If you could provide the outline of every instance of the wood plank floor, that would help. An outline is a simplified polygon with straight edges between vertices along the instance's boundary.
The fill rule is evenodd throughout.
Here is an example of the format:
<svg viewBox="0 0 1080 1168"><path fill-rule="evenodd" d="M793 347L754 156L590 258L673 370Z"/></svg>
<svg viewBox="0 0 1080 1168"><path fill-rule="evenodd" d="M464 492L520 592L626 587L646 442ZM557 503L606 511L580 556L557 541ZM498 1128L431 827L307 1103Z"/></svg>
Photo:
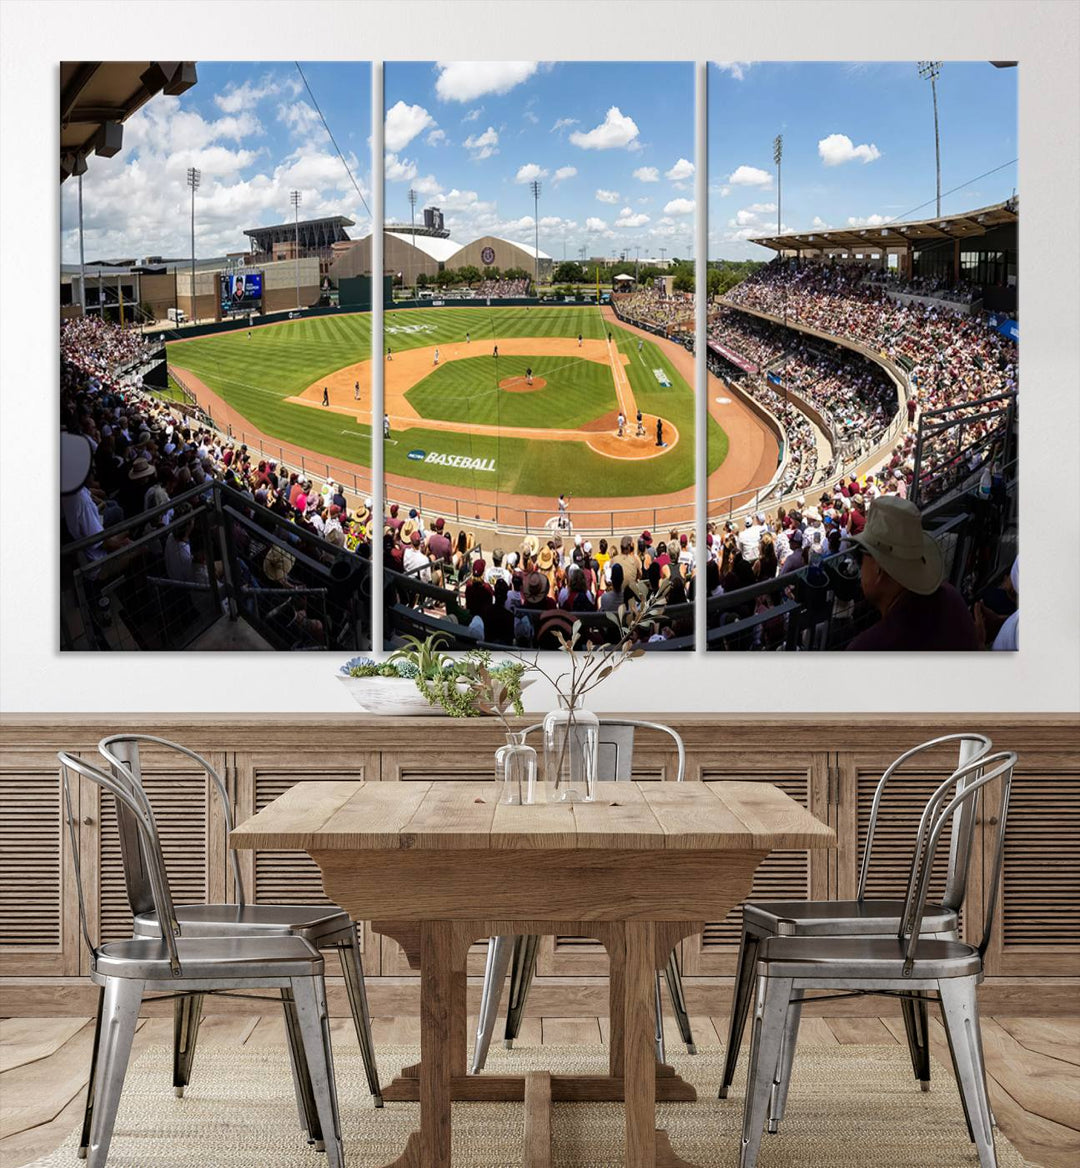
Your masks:
<svg viewBox="0 0 1080 1168"><path fill-rule="evenodd" d="M992 1103L1000 1128L1031 1164L1047 1168L1072 1168L1080 1159L1080 1018L1001 1017L984 1018L984 1041ZM93 1031L91 1019L52 1018L0 1020L0 1168L19 1168L56 1148L80 1121ZM904 1042L902 1025L894 1018L806 1018L801 1027L801 1042L873 1044ZM280 1018L211 1015L201 1024L199 1042L229 1045L279 1045L285 1042ZM594 1017L525 1019L520 1044L594 1044L608 1039L607 1019ZM420 1042L418 1017L374 1018L373 1033L376 1044L407 1044ZM172 1042L171 1018L143 1019L136 1034L133 1058L145 1046ZM726 1034L727 1018L695 1017L691 1019L698 1046L718 1046ZM932 1020L934 1056L946 1067L950 1061L941 1023ZM676 1048L680 1039L672 1019L667 1017L664 1028L668 1044ZM331 1030L348 1033L353 1025L349 1019L334 1019Z"/></svg>

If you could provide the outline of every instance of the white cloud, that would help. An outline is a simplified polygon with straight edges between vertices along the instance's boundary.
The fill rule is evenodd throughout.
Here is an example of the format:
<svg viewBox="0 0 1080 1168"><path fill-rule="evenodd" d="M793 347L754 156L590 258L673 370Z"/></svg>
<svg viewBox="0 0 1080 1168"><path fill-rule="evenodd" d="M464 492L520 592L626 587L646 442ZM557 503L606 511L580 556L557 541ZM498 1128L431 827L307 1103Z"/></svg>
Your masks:
<svg viewBox="0 0 1080 1168"><path fill-rule="evenodd" d="M637 228L642 226L650 221L650 217L644 213L633 214L629 208L624 208L620 215L614 222L614 227L631 228Z"/></svg>
<svg viewBox="0 0 1080 1168"><path fill-rule="evenodd" d="M588 217L585 222L585 227L588 232L592 233L603 232L607 230L607 223L602 219L595 217Z"/></svg>
<svg viewBox="0 0 1080 1168"><path fill-rule="evenodd" d="M305 101L299 101L292 103L279 105L277 112L277 119L287 126L294 137L307 140L316 137L323 141L329 140L317 111Z"/></svg>
<svg viewBox="0 0 1080 1168"><path fill-rule="evenodd" d="M215 104L225 113L233 114L252 109L264 98L278 94L280 87L268 78L254 84L249 80L238 86L232 85L214 96Z"/></svg>
<svg viewBox="0 0 1080 1168"><path fill-rule="evenodd" d="M469 102L488 93L503 95L535 74L538 68L538 62L484 62L438 62L439 75L435 87L437 96L443 101Z"/></svg>
<svg viewBox="0 0 1080 1168"><path fill-rule="evenodd" d="M554 184L558 184L571 178L576 176L578 172L576 167L567 165L557 168L553 175Z"/></svg>
<svg viewBox="0 0 1080 1168"><path fill-rule="evenodd" d="M441 185L432 174L414 179L411 185L420 195L430 197L434 202L441 196Z"/></svg>
<svg viewBox="0 0 1080 1168"><path fill-rule="evenodd" d="M751 209L743 209L736 212L735 217L729 221L729 225L740 227L758 223L758 215Z"/></svg>
<svg viewBox="0 0 1080 1168"><path fill-rule="evenodd" d="M515 183L521 184L528 183L547 176L548 171L535 163L526 163L519 168L515 176Z"/></svg>
<svg viewBox="0 0 1080 1168"><path fill-rule="evenodd" d="M387 153L385 157L385 176L387 181L394 182L403 182L412 180L417 175L417 167L414 161L399 158L395 153Z"/></svg>
<svg viewBox="0 0 1080 1168"><path fill-rule="evenodd" d="M293 188L302 191L302 215L313 218L342 215L355 220L357 236L369 230L368 217L340 159L320 135L309 135L272 159L262 139L262 127L249 108L215 119L181 107L181 99L162 94L125 123L124 154L106 166L91 166L84 180L87 259L118 255L186 255L189 248L184 170L193 164L204 172L196 203L196 248L200 257L247 249L243 228L287 220L290 214L289 193ZM61 192L62 254L65 262L78 257L76 184L67 184ZM346 148L346 160L366 197L369 191L360 160ZM293 94L289 86L283 84L280 96Z"/></svg>
<svg viewBox="0 0 1080 1168"><path fill-rule="evenodd" d="M437 128L430 131L425 140L428 145L434 147L440 144L448 144L448 140L444 130Z"/></svg>
<svg viewBox="0 0 1080 1168"><path fill-rule="evenodd" d="M472 108L461 120L462 123L469 123L477 121L480 117L484 110L484 106L481 106Z"/></svg>
<svg viewBox="0 0 1080 1168"><path fill-rule="evenodd" d="M668 202L664 208L665 215L684 215L693 213L695 206L694 200L683 198L678 198Z"/></svg>
<svg viewBox="0 0 1080 1168"><path fill-rule="evenodd" d="M686 159L680 157L676 163L670 169L665 172L665 176L668 180L675 181L682 181L687 179L694 175L695 171L695 167L693 163Z"/></svg>
<svg viewBox="0 0 1080 1168"><path fill-rule="evenodd" d="M385 147L388 152L396 153L404 149L416 136L429 127L435 125L435 120L425 108L417 104L409 105L400 100L387 111L385 122Z"/></svg>
<svg viewBox="0 0 1080 1168"><path fill-rule="evenodd" d="M639 131L636 123L616 106L611 106L608 111L603 122L588 132L575 131L570 134L569 142L583 149L635 148Z"/></svg>
<svg viewBox="0 0 1080 1168"><path fill-rule="evenodd" d="M618 202L620 197L618 192L611 190L601 188L596 190L595 195L596 200L608 204L614 204Z"/></svg>
<svg viewBox="0 0 1080 1168"><path fill-rule="evenodd" d="M523 118L534 124L538 124L539 120L538 116L530 110L528 110L523 113Z"/></svg>
<svg viewBox="0 0 1080 1168"><path fill-rule="evenodd" d="M578 225L575 220L568 220L558 216L547 216L540 219L539 224L541 228L548 231L565 232L572 231L576 229Z"/></svg>
<svg viewBox="0 0 1080 1168"><path fill-rule="evenodd" d="M772 185L772 175L767 171L748 165L739 165L728 177L726 181L732 185L741 186L755 186L768 187Z"/></svg>
<svg viewBox="0 0 1080 1168"><path fill-rule="evenodd" d="M754 213L774 213L777 209L777 204L771 202L769 203L754 203L747 209Z"/></svg>
<svg viewBox="0 0 1080 1168"><path fill-rule="evenodd" d="M818 216L814 216L811 222L812 227L818 230L829 230L830 225Z"/></svg>
<svg viewBox="0 0 1080 1168"><path fill-rule="evenodd" d="M865 164L880 158L881 154L875 144L862 144L855 146L850 138L844 134L833 133L818 142L818 152L825 166L837 166L857 159Z"/></svg>
<svg viewBox="0 0 1080 1168"><path fill-rule="evenodd" d="M498 152L499 134L492 126L488 126L486 130L478 135L471 135L465 139L463 146L470 151L470 158L474 161L480 161L490 157Z"/></svg>
<svg viewBox="0 0 1080 1168"><path fill-rule="evenodd" d="M880 215L875 213L865 217L848 217L847 222L848 226L853 227L870 227L881 226L892 221L893 217Z"/></svg>
<svg viewBox="0 0 1080 1168"><path fill-rule="evenodd" d="M659 172L657 167L644 166L633 170L633 177L642 182L650 183L659 181Z"/></svg>
<svg viewBox="0 0 1080 1168"><path fill-rule="evenodd" d="M557 132L579 123L579 119L567 117L560 117L554 123L550 132Z"/></svg>
<svg viewBox="0 0 1080 1168"><path fill-rule="evenodd" d="M753 62L745 61L719 61L715 63L721 71L726 72L736 80L743 81Z"/></svg>

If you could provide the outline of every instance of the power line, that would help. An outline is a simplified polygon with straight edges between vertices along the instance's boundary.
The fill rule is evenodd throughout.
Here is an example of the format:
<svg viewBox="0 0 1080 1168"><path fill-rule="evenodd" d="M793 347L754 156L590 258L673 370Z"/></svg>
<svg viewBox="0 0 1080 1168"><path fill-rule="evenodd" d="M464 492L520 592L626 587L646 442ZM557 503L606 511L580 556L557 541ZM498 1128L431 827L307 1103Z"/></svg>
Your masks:
<svg viewBox="0 0 1080 1168"><path fill-rule="evenodd" d="M944 193L941 197L946 197L980 180L1017 163L1019 158L1015 158L1009 161L970 179ZM893 218L888 221L894 223L902 222L906 217L936 201L933 197L921 204L906 211L901 215Z"/></svg>
<svg viewBox="0 0 1080 1168"><path fill-rule="evenodd" d="M306 90L335 149L369 217L374 223L374 218L358 184L318 104L299 62L294 61Z"/></svg>

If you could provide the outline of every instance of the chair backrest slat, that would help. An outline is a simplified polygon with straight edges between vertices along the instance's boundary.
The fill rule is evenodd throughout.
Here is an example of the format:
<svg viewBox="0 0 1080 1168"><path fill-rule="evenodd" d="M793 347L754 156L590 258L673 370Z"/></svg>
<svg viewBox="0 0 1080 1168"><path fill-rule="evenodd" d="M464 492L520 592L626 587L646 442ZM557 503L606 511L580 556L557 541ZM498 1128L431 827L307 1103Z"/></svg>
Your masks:
<svg viewBox="0 0 1080 1168"><path fill-rule="evenodd" d="M985 953L992 931L998 884L1001 876L1005 830L1013 772L1018 756L1010 751L984 755L958 768L932 795L923 813L914 850L905 907L898 935L905 948L908 966L914 959L936 853L945 831L960 813L977 817L984 787L1000 778L1002 782L998 836L987 896L987 912L979 945L980 953Z"/></svg>
<svg viewBox="0 0 1080 1168"><path fill-rule="evenodd" d="M131 773L120 763L114 763L114 769L120 767L120 775L109 774L67 752L61 751L58 755L64 784L74 862L81 889L81 857L76 833L72 824L69 773L73 771L113 795L130 815L138 830L141 855L145 862L162 939L165 943L173 973L179 975L181 971L176 944L176 935L179 931L175 917L175 911L156 824L150 804ZM84 935L92 956L96 959L97 950L91 940L83 897L80 890L79 905Z"/></svg>
<svg viewBox="0 0 1080 1168"><path fill-rule="evenodd" d="M887 788L894 778L904 778L898 773L913 760L930 751L951 744L958 746L958 767L963 767L987 754L992 748L992 741L984 735L970 732L944 735L915 746L895 759L884 772L875 789L864 846L856 899L865 899L877 826ZM974 824L974 811L968 808L953 822L948 869L942 904L958 911L964 900Z"/></svg>
<svg viewBox="0 0 1080 1168"><path fill-rule="evenodd" d="M99 743L99 751L115 770L127 768L145 793L141 768L140 745L149 744L177 753L195 762L205 773L220 803L227 839L234 826L232 805L226 784L218 772L207 759L185 746L158 736L143 734L119 734L103 738ZM149 890L140 874L140 860L134 860L129 874L128 854L122 829L121 841L129 899L134 913L146 912L153 902L147 903ZM239 863L235 849L227 848L234 888L234 902L241 906L246 903Z"/></svg>
<svg viewBox="0 0 1080 1168"><path fill-rule="evenodd" d="M606 718L600 717L599 722L597 768L598 781L626 781L632 778L635 732L639 729L654 730L670 737L676 746L678 759L676 781L683 781L685 777L685 747L681 736L672 728L663 724L633 719ZM542 729L542 723L535 723L524 730L525 737Z"/></svg>

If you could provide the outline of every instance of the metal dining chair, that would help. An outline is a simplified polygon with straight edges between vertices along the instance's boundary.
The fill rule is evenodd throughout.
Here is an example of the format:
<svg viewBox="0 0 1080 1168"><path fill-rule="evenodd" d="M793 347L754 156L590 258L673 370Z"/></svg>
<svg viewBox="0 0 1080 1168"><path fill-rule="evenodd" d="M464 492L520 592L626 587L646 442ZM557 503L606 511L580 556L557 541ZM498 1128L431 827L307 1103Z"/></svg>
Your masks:
<svg viewBox="0 0 1080 1168"><path fill-rule="evenodd" d="M1008 808L1016 753L1001 752L966 763L936 789L926 806L919 825L902 915L895 936L774 936L760 943L756 964L757 986L739 1168L755 1168L764 1124L774 1133L782 1120L798 1028L800 996L810 991L845 998L856 992L923 1001L932 993L940 1005L969 1134L978 1152L980 1168L996 1168L992 1115L987 1092L976 988L983 979L983 959L991 936L1002 869ZM984 786L1000 778L1002 783L995 851L986 892L987 905L980 945L928 937L925 928L928 892L935 857L947 826L958 818L972 820L977 814Z"/></svg>
<svg viewBox="0 0 1080 1168"><path fill-rule="evenodd" d="M337 949L341 963L347 995L371 1093L376 1107L383 1104L372 1037L357 927L345 911L334 905L264 905L247 903L235 850L228 849L235 903L173 906L182 935L188 938L267 936L297 936L320 950ZM130 777L142 791L140 745L152 745L178 753L202 767L221 802L226 835L234 828L231 801L221 776L205 758L182 745L153 735L125 734L106 737L98 746L116 778ZM157 936L159 924L137 824L122 804L117 802L117 820L127 893L134 920L133 936ZM181 1097L190 1081L203 1003L200 995L178 996L174 1004L174 1051L173 1080L175 1093ZM322 1141L318 1116L306 1081L301 1077L295 1084L306 1114L309 1137L318 1148ZM283 998L287 1040L295 1056L299 1037L288 1006ZM88 1115L83 1130L88 1132Z"/></svg>
<svg viewBox="0 0 1080 1168"><path fill-rule="evenodd" d="M505 935L489 938L472 1069L474 1074L483 1070L496 1023L503 983L509 970L510 978L504 1045L509 1050L520 1031L526 998L535 970L539 939L536 935ZM635 730L652 730L665 734L673 740L677 753L676 781L685 781L685 747L680 735L667 725L634 719L600 718L597 769L599 781L625 781L631 779ZM677 953L673 951L664 972L665 979L681 1038L690 1054L696 1052L682 985L681 971ZM664 1062L664 1043L660 978L659 972L656 979L656 1023L655 1042L658 1061ZM526 736L541 730L543 725L537 722L524 730Z"/></svg>
<svg viewBox="0 0 1080 1168"><path fill-rule="evenodd" d="M216 993L245 998L248 989L277 989L284 1001L298 1040L291 1049L294 1081L306 1081L325 1145L328 1168L344 1168L324 980L324 960L317 950L301 937L256 935L188 938L180 933L152 807L132 775L116 763L111 775L66 752L58 752L65 811L76 878L81 928L90 956L90 978L101 990L86 1113L88 1124L78 1153L93 1168L105 1168L141 1003ZM131 829L137 833L141 861L159 924L155 934L95 946L91 939L83 890L79 842L71 795L71 773L91 781L114 796ZM301 1123L307 1118L300 1107Z"/></svg>
<svg viewBox="0 0 1080 1168"><path fill-rule="evenodd" d="M744 1031L753 996L758 950L766 939L776 936L892 936L898 928L904 907L902 899L870 899L866 894L879 815L889 785L905 765L934 749L956 743L959 766L978 760L992 749L991 739L976 733L957 733L936 738L904 752L886 769L876 787L870 813L856 897L855 901L747 901L743 911L742 934L719 1098L726 1098L733 1082ZM943 940L958 940L958 914L964 899L974 820L970 807L954 820L945 887L941 903L927 906L923 932ZM924 1091L929 1090L930 1070L926 1004L916 996L902 999L902 1010L914 1075Z"/></svg>

